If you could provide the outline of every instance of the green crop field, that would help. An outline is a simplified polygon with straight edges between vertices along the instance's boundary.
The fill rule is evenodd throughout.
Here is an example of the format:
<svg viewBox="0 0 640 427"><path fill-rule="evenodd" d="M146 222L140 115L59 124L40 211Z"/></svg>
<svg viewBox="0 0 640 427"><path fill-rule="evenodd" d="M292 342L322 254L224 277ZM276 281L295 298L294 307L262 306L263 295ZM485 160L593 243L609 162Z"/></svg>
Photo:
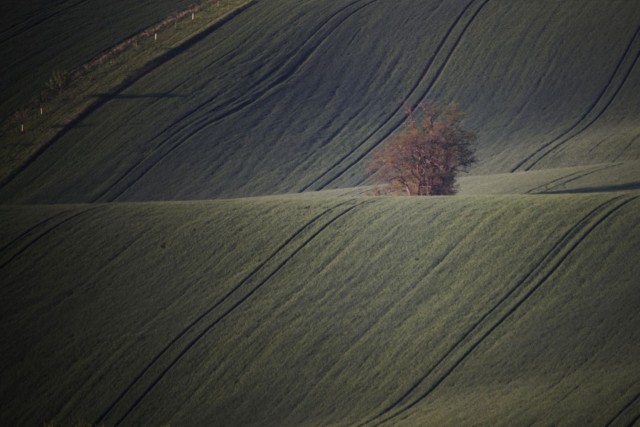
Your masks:
<svg viewBox="0 0 640 427"><path fill-rule="evenodd" d="M55 70L70 71L130 36L170 14L194 2L189 0L139 1L118 0L106 2L91 0L68 0L45 3L34 0L24 0L19 2L4 2L0 7L0 48L4 54L0 69L1 83L0 115L10 114L40 92L51 75Z"/></svg>
<svg viewBox="0 0 640 427"><path fill-rule="evenodd" d="M75 425L82 419L95 426L375 426L560 425L631 426L640 424L640 58L640 3L634 1L386 0L259 0L226 2L195 29L175 24L172 38L120 55L83 83L55 98L62 111L37 128L2 127L0 186L0 425ZM78 67L127 38L194 3L75 0L46 5L33 1L1 6L0 42L5 52L0 110L8 114L36 95L53 70ZM465 125L477 133L477 164L459 177L459 195L425 197L375 196L365 167L370 154L403 126L404 108L424 101L445 104L454 100L466 114ZM108 92L91 100L96 87Z"/></svg>
<svg viewBox="0 0 640 427"><path fill-rule="evenodd" d="M640 348L636 251L640 244L637 194L610 193L589 195L398 198L288 196L220 201L54 206L6 206L0 212L3 223L3 301L12 301L2 312L2 335L11 345L5 350L2 395L9 398L2 417L22 425L40 419L72 419L83 416L113 425L207 424L207 419L229 425L375 424L384 421L424 424L559 424L606 423L634 397Z"/></svg>

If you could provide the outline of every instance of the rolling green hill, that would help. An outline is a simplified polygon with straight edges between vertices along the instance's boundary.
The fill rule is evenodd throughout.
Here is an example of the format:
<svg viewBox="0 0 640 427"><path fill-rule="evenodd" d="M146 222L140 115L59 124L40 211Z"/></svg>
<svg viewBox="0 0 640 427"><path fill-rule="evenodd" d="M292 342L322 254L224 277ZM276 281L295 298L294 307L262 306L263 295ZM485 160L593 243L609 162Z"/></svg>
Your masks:
<svg viewBox="0 0 640 427"><path fill-rule="evenodd" d="M432 1L412 0L359 0L338 2L275 0L259 2L184 52L133 83L73 128L60 134L47 150L0 190L0 199L10 202L83 202L125 200L165 200L247 196L351 186L365 182L362 159L402 123L403 103L456 100L468 114L468 125L479 132L478 173L486 174L639 160L640 151L638 127L640 80L640 3L627 1L583 1L522 3L499 0Z"/></svg>
<svg viewBox="0 0 640 427"><path fill-rule="evenodd" d="M640 355L636 249L640 246L639 192L581 195L406 198L367 198L290 196L205 202L3 207L0 216L3 223L1 336L9 344L3 352L1 424L33 425L44 420L72 421L80 417L113 425L278 425L377 424L448 425L490 424L625 425L639 412L637 361Z"/></svg>
<svg viewBox="0 0 640 427"><path fill-rule="evenodd" d="M640 214L640 2L623 0L514 1L506 0L256 0L163 55L61 129L51 141L0 184L0 425L39 425L52 421L71 426L79 419L108 426L193 426L564 425L631 426L640 422ZM192 2L66 1L47 3L29 1L0 13L0 41L9 59L0 66L3 88L0 110L14 108L18 99L35 94L52 69L74 66ZM404 106L424 101L457 101L478 136L478 166L460 178L460 195L452 197L372 197L364 166L370 153L402 126Z"/></svg>

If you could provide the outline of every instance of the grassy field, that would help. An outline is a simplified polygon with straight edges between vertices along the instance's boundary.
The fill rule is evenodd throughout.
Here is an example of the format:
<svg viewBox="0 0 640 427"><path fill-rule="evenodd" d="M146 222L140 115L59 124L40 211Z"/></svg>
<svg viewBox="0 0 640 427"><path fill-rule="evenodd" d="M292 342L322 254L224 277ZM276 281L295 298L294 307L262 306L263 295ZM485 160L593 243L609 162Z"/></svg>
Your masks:
<svg viewBox="0 0 640 427"><path fill-rule="evenodd" d="M48 79L55 70L71 71L130 36L173 13L190 5L194 0L171 0L157 1L143 0L135 2L120 0L105 2L94 0L63 0L44 5L42 1L26 0L18 2L4 2L0 7L0 47L3 53L3 60L0 66L0 91L2 95L0 102L0 117L4 118L23 106L40 93Z"/></svg>
<svg viewBox="0 0 640 427"><path fill-rule="evenodd" d="M94 51L94 56L68 69L55 68L39 88L27 87L20 95L19 105L12 106L13 110L0 114L0 185L10 179L23 167L45 150L69 129L78 125L89 114L117 96L124 88L197 42L251 3L245 0L224 0L220 2L203 1L176 12L128 36L117 44L101 51ZM13 82L11 87L15 89L22 85L18 82ZM74 50L70 50L61 57L72 56ZM71 9L80 18L84 12ZM57 39L47 41L56 48ZM16 70L25 69L19 64L13 64ZM37 96L30 95L30 91L40 92ZM36 55L32 60L45 61ZM70 37L71 42L75 41L74 37ZM97 28L92 28L99 35Z"/></svg>
<svg viewBox="0 0 640 427"><path fill-rule="evenodd" d="M80 417L113 425L203 425L210 419L224 425L354 425L384 422L419 425L522 424L604 425L632 400L637 389L637 361L640 356L637 278L640 271L634 255L640 244L637 192L580 195L500 196L441 198L374 198L289 196L205 202L1 207L2 230L2 337L13 344L3 353L2 424L29 425L44 420L73 420ZM640 407L636 400L618 421L628 420Z"/></svg>
<svg viewBox="0 0 640 427"><path fill-rule="evenodd" d="M362 158L401 124L404 102L456 100L468 114L468 126L479 132L477 173L487 174L551 167L564 167L638 160L640 147L637 122L640 69L638 65L640 2L563 2L548 8L497 1L473 1L363 0L334 2L281 0L260 2L179 55L132 84L76 126L60 135L52 146L0 190L0 199L11 202L75 202L186 199L249 196L351 186L366 182ZM594 31L602 36L586 37Z"/></svg>
<svg viewBox="0 0 640 427"><path fill-rule="evenodd" d="M0 340L0 425L74 425L79 419L104 426L296 426L637 425L640 420L640 263L640 3L631 1L373 0L258 0L220 22L218 17L243 3L230 2L197 27L173 26L154 45L131 50L56 101L85 112L62 128L49 124L22 134L15 127L2 134L2 163L30 147L44 146L0 183ZM92 0L62 1L46 6L32 0L0 12L0 43L9 54L0 68L4 87L0 110L11 110L23 97L34 97L52 70L77 67L131 35L192 3L179 1L98 3ZM403 104L458 101L478 136L478 166L460 178L460 195L452 197L373 197L364 167L368 154L402 125Z"/></svg>

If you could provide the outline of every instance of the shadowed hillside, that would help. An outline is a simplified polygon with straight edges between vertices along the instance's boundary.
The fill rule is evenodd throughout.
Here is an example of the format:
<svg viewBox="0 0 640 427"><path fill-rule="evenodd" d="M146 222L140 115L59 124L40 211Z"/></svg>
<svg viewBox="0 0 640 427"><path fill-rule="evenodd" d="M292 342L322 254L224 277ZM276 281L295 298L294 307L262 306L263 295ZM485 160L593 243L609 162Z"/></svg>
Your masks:
<svg viewBox="0 0 640 427"><path fill-rule="evenodd" d="M637 192L590 195L429 198L280 197L231 201L1 208L2 234L2 338L10 344L3 353L1 424L33 425L45 420L72 421L80 417L113 425L278 425L491 424L625 425L640 412L637 362L640 352L636 251L640 244Z"/></svg>
<svg viewBox="0 0 640 427"><path fill-rule="evenodd" d="M251 7L195 45L129 86L74 128L58 136L52 146L0 190L0 199L13 202L82 202L124 200L191 199L268 194L351 186L365 182L362 159L402 123L403 103L456 100L468 114L468 126L479 131L478 172L489 173L638 160L640 154L639 111L640 75L640 3L628 1L511 2L502 0L464 0L454 1L392 0L316 1L264 0Z"/></svg>
<svg viewBox="0 0 640 427"><path fill-rule="evenodd" d="M70 71L144 28L189 5L193 0L138 1L116 0L106 2L94 0L68 0L47 2L32 0L4 1L0 6L0 47L3 59L0 65L0 117L11 115L16 109L24 107L34 96L38 95L54 71Z"/></svg>

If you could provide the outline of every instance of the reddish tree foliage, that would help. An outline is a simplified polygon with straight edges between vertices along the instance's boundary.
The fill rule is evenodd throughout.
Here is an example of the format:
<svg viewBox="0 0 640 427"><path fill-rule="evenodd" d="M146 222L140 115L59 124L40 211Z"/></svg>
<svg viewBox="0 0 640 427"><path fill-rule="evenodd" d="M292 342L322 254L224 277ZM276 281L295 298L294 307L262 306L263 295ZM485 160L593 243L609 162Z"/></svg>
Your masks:
<svg viewBox="0 0 640 427"><path fill-rule="evenodd" d="M390 193L402 193L410 195L450 195L456 193L456 174L461 169L465 169L475 162L474 151L471 145L477 138L474 134L462 128L463 115L454 103L442 109L433 106L421 105L416 109L407 108L407 116L404 130L396 134L374 153L368 167L372 181L389 184L383 192ZM418 114L421 120L415 119Z"/></svg>

